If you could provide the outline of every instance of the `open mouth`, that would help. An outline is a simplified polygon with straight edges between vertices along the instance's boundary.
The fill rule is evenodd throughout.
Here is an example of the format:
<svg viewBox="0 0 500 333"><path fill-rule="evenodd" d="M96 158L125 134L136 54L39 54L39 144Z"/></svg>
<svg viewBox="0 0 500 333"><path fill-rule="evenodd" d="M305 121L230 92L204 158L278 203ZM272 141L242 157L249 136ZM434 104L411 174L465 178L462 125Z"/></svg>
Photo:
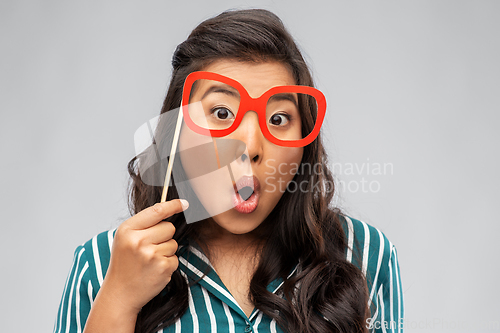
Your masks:
<svg viewBox="0 0 500 333"><path fill-rule="evenodd" d="M252 187L248 186L244 186L244 187L240 189L237 191L241 198L245 201L254 193L254 189Z"/></svg>
<svg viewBox="0 0 500 333"><path fill-rule="evenodd" d="M242 176L234 186L233 205L236 210L241 213L250 213L254 211L257 207L259 200L259 196L260 184L258 178L254 176Z"/></svg>

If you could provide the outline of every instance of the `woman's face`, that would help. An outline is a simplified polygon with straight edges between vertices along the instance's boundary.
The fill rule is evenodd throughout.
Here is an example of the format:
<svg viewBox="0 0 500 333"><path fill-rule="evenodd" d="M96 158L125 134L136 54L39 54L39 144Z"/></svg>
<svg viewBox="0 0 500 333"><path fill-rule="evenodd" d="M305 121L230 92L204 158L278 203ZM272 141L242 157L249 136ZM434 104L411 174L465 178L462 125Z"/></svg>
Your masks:
<svg viewBox="0 0 500 333"><path fill-rule="evenodd" d="M216 145L223 146L225 138L229 142L241 142L241 145L225 145L238 151L235 156L240 157L231 164L232 176L226 172L224 176L198 177L204 165L203 161L213 159L214 150L207 149L205 153L193 155L181 153L189 148L212 141L212 138L194 133L184 122L179 141L180 159L187 177L196 179L191 181L191 185L200 201L216 223L224 230L233 234L244 234L252 231L258 227L275 207L285 190L287 185L293 178L303 155L303 147L284 147L273 144L264 137L259 126L257 113L250 111L245 114L241 123L235 131L225 137L217 138ZM288 68L279 62L242 62L230 60L219 60L207 66L202 70L223 75L241 83L252 98L259 97L271 87L296 84ZM218 94L210 95L210 87L202 81L191 93L191 100L198 100L202 97L213 101L215 109ZM230 118L231 116L227 109L219 108L213 113L219 118ZM219 213L216 207L227 206L229 210ZM223 93L221 98L230 98L231 93ZM283 118L275 118L267 121L282 122ZM219 147L221 154L229 154L224 149ZM300 126L300 119L298 115L295 126ZM221 159L225 156L215 156Z"/></svg>

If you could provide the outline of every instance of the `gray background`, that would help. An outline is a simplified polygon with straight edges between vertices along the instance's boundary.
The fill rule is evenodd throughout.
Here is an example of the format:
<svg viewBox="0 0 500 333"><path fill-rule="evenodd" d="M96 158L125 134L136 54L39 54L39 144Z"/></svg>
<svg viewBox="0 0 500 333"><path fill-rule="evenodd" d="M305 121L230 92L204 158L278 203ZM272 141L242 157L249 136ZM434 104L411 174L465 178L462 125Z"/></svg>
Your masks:
<svg viewBox="0 0 500 333"><path fill-rule="evenodd" d="M126 205L127 163L134 155L133 133L144 122L158 113L168 84L172 51L200 21L229 8L253 6L271 9L281 17L295 37L312 68L317 85L325 94L329 104L323 131L332 162L338 166L338 180L347 184L336 202L350 214L380 228L398 248L405 300L407 332L481 331L500 332L499 249L497 242L500 226L496 211L500 197L498 143L500 70L499 1L256 1L177 2L157 1L1 1L0 6L0 54L1 236L1 263L0 332L51 331L59 301L75 247L101 231L116 226L129 215ZM385 163L393 167L380 176L364 170L347 172L348 163L359 168ZM373 190L362 191L363 182Z"/></svg>

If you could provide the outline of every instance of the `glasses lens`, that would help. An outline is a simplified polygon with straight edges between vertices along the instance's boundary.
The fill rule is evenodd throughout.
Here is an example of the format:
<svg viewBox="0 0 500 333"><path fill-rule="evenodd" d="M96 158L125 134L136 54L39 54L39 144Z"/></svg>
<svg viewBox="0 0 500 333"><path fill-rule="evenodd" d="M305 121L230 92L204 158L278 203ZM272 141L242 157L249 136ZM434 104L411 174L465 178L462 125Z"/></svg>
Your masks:
<svg viewBox="0 0 500 333"><path fill-rule="evenodd" d="M221 130L229 128L235 120L240 103L240 95L237 89L231 86L221 82L212 80L201 79L194 81L190 94L190 98L188 108L189 115L192 121L197 125L203 128L214 130Z"/></svg>
<svg viewBox="0 0 500 333"><path fill-rule="evenodd" d="M271 134L278 139L286 141L293 141L302 139L309 135L312 131L316 120L317 110L318 109L316 99L311 95L300 93L286 92L272 95L267 102L266 111L266 120L267 126Z"/></svg>

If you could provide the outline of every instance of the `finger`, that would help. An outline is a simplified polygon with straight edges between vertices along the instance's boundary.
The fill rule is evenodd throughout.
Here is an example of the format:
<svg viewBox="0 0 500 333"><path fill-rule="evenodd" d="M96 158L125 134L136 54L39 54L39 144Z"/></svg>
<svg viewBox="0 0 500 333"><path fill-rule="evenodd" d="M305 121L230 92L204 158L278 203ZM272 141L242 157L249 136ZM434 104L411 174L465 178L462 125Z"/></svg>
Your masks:
<svg viewBox="0 0 500 333"><path fill-rule="evenodd" d="M173 215L181 212L188 208L189 205L187 201L182 199L176 199L170 201L156 204L143 210L125 222L134 229L145 229L151 227L155 225L164 219Z"/></svg>
<svg viewBox="0 0 500 333"><path fill-rule="evenodd" d="M159 244L167 241L173 238L176 230L174 226L171 222L162 221L157 224L147 229L143 230L146 234L148 241L153 244Z"/></svg>
<svg viewBox="0 0 500 333"><path fill-rule="evenodd" d="M169 257L174 256L178 248L178 244L177 243L174 239L170 239L169 241L165 242L155 245L156 250L156 254L157 253L165 257Z"/></svg>
<svg viewBox="0 0 500 333"><path fill-rule="evenodd" d="M164 266L163 266L165 271L164 272L166 275L167 273L170 279L174 271L178 268L179 262L178 257L175 255L171 255L173 256L165 257L163 261L162 261Z"/></svg>

